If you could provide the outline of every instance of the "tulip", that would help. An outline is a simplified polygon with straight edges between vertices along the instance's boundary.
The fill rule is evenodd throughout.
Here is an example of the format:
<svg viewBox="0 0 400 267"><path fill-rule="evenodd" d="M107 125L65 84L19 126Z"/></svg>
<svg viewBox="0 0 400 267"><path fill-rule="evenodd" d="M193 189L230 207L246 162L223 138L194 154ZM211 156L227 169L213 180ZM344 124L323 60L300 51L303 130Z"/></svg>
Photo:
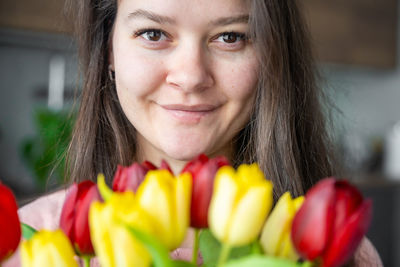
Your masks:
<svg viewBox="0 0 400 267"><path fill-rule="evenodd" d="M68 237L75 248L78 254L83 255L93 254L93 248L90 237L88 218L89 209L92 202L101 199L96 185L91 181L84 181L78 184L74 183L70 188L65 200L62 210L60 220L60 227Z"/></svg>
<svg viewBox="0 0 400 267"><path fill-rule="evenodd" d="M226 165L229 165L229 161L224 157L220 157L214 158L209 160L203 153L194 160L189 162L184 168L181 173L189 172L192 176L193 182L193 186L191 204L191 214L190 226L197 228L208 228L208 210L211 199L213 189L214 179L216 173L219 168Z"/></svg>
<svg viewBox="0 0 400 267"><path fill-rule="evenodd" d="M29 240L23 241L21 245L21 259L22 267L40 267L44 266L73 267L78 267L78 265L74 258L74 252L70 242L65 234L60 230L53 231L43 230L38 232Z"/></svg>
<svg viewBox="0 0 400 267"><path fill-rule="evenodd" d="M118 165L117 170L114 177L112 187L114 192L125 192L126 190L130 190L136 192L137 188L143 181L146 174L149 170L146 165L142 165L138 163L133 163L130 167L125 167Z"/></svg>
<svg viewBox="0 0 400 267"><path fill-rule="evenodd" d="M143 161L141 165L147 169L150 170L156 170L157 168L154 164L149 161Z"/></svg>
<svg viewBox="0 0 400 267"><path fill-rule="evenodd" d="M322 261L322 267L334 267L342 265L348 261L355 251L367 230L371 220L372 214L372 203L370 199L365 200L357 189L344 180L336 180L333 178L326 178L317 184L307 192L304 203L295 216L292 227L292 239L295 247L300 254L305 258L311 260L317 259Z"/></svg>
<svg viewBox="0 0 400 267"><path fill-rule="evenodd" d="M214 183L214 190L209 209L209 221L210 229L216 238L229 246L240 246L250 243L256 239L259 234L272 205L273 200L272 193L272 183L266 179L257 164L248 165L242 164L236 172L231 166L224 166L218 170Z"/></svg>
<svg viewBox="0 0 400 267"><path fill-rule="evenodd" d="M128 190L135 192L144 179L146 174L150 170L155 170L158 168L149 161L145 161L141 164L135 162L130 166L126 167L118 165L117 170L115 174L113 179L113 183L112 187L114 192L124 192ZM159 169L164 169L170 171L172 174L172 171L168 163L164 160L162 160L161 165Z"/></svg>
<svg viewBox="0 0 400 267"><path fill-rule="evenodd" d="M102 267L131 266L150 266L151 262L150 255L142 244L134 238L126 228L124 224L134 227L148 233L153 234L155 227L149 217L138 205L133 192L127 191L123 193L113 193L106 202L102 203L98 202L93 203L90 209L89 216L90 229L93 243L96 254Z"/></svg>
<svg viewBox="0 0 400 267"><path fill-rule="evenodd" d="M299 256L296 252L291 241L290 235L292 223L294 216L304 201L304 197L299 197L295 199L292 199L290 193L286 192L279 199L264 225L260 241L264 251L268 255L291 259L291 260L296 261L298 260Z"/></svg>
<svg viewBox="0 0 400 267"><path fill-rule="evenodd" d="M17 248L20 241L21 235L21 230L19 218L17 212L18 207L13 194L10 189L0 183L0 263L11 255Z"/></svg>
<svg viewBox="0 0 400 267"><path fill-rule="evenodd" d="M157 225L156 229L156 235L165 246L170 250L177 248L183 240L189 225L190 215L190 206L192 182L189 172L182 174L175 178L172 173L166 170L155 170L148 172L144 181L138 188L136 197L139 205L150 217L153 222Z"/></svg>
<svg viewBox="0 0 400 267"><path fill-rule="evenodd" d="M171 168L168 163L164 160L162 160L161 163L160 168L158 169L162 170L166 170L170 172L172 175L173 173L173 172Z"/></svg>

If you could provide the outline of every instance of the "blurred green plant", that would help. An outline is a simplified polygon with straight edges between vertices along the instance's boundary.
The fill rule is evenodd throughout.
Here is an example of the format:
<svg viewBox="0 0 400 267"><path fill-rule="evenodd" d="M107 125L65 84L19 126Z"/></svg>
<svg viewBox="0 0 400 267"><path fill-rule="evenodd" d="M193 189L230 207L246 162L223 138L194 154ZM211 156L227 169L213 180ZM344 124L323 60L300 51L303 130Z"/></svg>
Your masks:
<svg viewBox="0 0 400 267"><path fill-rule="evenodd" d="M37 132L35 136L25 138L21 145L21 155L26 165L30 170L35 180L37 186L39 190L45 190L50 180L57 185L63 182L65 170L65 157L67 148L70 141L72 130L75 120L75 114L65 110L57 111L51 110L47 108L39 108L34 111L34 122Z"/></svg>

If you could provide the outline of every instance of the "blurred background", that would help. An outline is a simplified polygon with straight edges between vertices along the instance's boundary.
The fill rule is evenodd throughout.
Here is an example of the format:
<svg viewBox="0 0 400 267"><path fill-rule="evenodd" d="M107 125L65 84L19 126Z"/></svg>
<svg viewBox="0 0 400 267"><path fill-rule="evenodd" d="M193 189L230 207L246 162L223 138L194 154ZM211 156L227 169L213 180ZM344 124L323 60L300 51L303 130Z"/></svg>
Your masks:
<svg viewBox="0 0 400 267"><path fill-rule="evenodd" d="M396 226L400 225L400 51L400 0L302 0L304 14L309 25L322 78L321 83L337 108L333 115L335 130L333 134L348 169L346 177L359 186L366 196L373 198L375 212L371 228L368 235L377 248L386 266L400 266L400 229ZM75 43L71 34L71 28L63 12L64 0L0 0L0 180L14 190L21 205L41 194L54 190L62 183L63 157L72 127L77 106L79 91L78 63Z"/></svg>

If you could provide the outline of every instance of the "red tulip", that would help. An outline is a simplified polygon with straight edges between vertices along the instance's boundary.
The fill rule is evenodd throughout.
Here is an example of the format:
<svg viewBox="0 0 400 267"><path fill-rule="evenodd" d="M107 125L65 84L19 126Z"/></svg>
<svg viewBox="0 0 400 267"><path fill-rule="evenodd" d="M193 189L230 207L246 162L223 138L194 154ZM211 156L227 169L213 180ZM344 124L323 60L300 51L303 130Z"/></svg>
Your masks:
<svg viewBox="0 0 400 267"><path fill-rule="evenodd" d="M350 259L367 231L372 217L372 203L370 199L365 200L357 189L346 181L342 180L336 180L333 177L322 180L307 192L304 203L294 218L292 226L292 237L293 243L298 252L305 258L309 260L320 258L323 267L334 267L343 265Z"/></svg>
<svg viewBox="0 0 400 267"><path fill-rule="evenodd" d="M78 184L74 183L70 188L65 200L62 210L60 220L60 227L66 234L77 251L78 254L85 255L93 254L94 252L90 237L88 218L88 214L90 206L93 201L100 201L101 197L98 191L96 184L91 181L84 181Z"/></svg>
<svg viewBox="0 0 400 267"><path fill-rule="evenodd" d="M163 161L162 159L161 164L159 169L164 170L168 170L172 175L173 173L173 172L170 167L168 163L164 160Z"/></svg>
<svg viewBox="0 0 400 267"><path fill-rule="evenodd" d="M141 165L149 170L156 170L157 168L154 164L149 161L144 161Z"/></svg>
<svg viewBox="0 0 400 267"><path fill-rule="evenodd" d="M127 190L136 191L138 187L144 179L145 175L150 170L146 167L138 163L133 163L130 167L126 167L118 165L117 170L114 177L112 187L114 192L124 192Z"/></svg>
<svg viewBox="0 0 400 267"><path fill-rule="evenodd" d="M217 171L221 166L229 165L229 161L224 157L217 157L212 159L208 159L207 155L201 154L195 160L188 162L184 168L181 173L190 172L192 176L193 182L192 189L191 212L191 221L190 226L197 228L204 228L208 227L208 210L213 190L214 178Z"/></svg>
<svg viewBox="0 0 400 267"><path fill-rule="evenodd" d="M17 248L20 241L21 235L21 230L19 218L17 213L18 207L13 194L10 189L0 183L0 262L4 260L10 256Z"/></svg>
<svg viewBox="0 0 400 267"><path fill-rule="evenodd" d="M157 169L158 168L149 161L145 161L141 164L134 162L131 166L126 167L118 165L117 170L114 176L113 181L112 189L116 192L124 192L128 190L135 192L144 179L148 171ZM165 160L162 160L161 165L159 169L166 169L172 173L171 168Z"/></svg>

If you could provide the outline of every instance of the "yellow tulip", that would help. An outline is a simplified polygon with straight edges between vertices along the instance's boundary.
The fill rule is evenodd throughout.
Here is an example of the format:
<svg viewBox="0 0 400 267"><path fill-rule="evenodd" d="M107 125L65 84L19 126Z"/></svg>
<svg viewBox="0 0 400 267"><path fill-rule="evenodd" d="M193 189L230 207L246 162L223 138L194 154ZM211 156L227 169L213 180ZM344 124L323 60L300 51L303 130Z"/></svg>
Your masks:
<svg viewBox="0 0 400 267"><path fill-rule="evenodd" d="M273 199L272 194L272 183L266 179L257 164L248 165L242 164L236 172L232 167L228 166L221 167L217 173L214 183L214 189L209 210L209 223L210 229L216 237L223 243L232 246L238 246L247 244L256 239L259 234L267 216L271 208Z"/></svg>
<svg viewBox="0 0 400 267"><path fill-rule="evenodd" d="M304 197L302 196L292 200L290 193L286 192L281 196L266 222L263 229L260 241L265 253L272 256L276 256L296 260L299 258L293 246L290 235L292 223L294 216L304 201Z"/></svg>
<svg viewBox="0 0 400 267"><path fill-rule="evenodd" d="M145 212L140 209L135 199L134 193L130 191L122 193L112 193L105 203L96 202L92 204L89 213L89 220L92 242L97 256L102 267L147 266L151 266L151 256L142 244L126 229L125 224L136 228L148 233L152 233L153 228L151 222Z"/></svg>
<svg viewBox="0 0 400 267"><path fill-rule="evenodd" d="M78 267L78 265L74 258L74 252L71 243L65 234L60 230L53 231L43 230L34 234L34 236L29 240L23 241L21 245L21 262L23 267L41 267L45 266L66 267Z"/></svg>
<svg viewBox="0 0 400 267"><path fill-rule="evenodd" d="M156 235L165 246L170 250L177 248L182 242L186 234L190 221L190 206L192 181L190 173L185 173L175 178L168 170L154 170L148 172L145 179L139 187L136 196L139 206L147 213L155 227Z"/></svg>

